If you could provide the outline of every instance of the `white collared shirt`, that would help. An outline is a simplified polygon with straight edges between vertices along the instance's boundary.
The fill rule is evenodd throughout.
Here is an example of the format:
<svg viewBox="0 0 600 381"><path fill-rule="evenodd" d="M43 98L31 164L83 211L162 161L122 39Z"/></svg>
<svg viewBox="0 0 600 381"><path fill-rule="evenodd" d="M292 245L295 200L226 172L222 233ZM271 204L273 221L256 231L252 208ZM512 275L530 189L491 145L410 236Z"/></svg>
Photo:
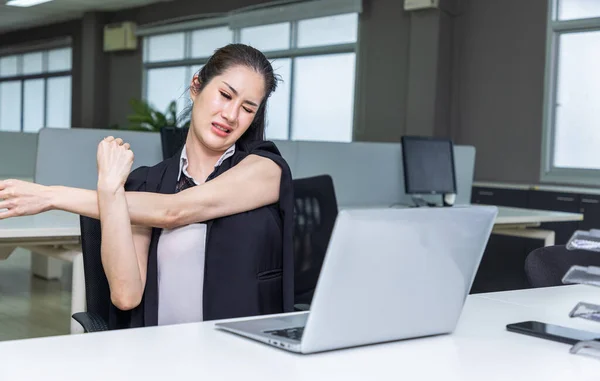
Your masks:
<svg viewBox="0 0 600 381"><path fill-rule="evenodd" d="M177 181L179 181L182 173L186 175L189 178L193 180L196 185L200 184L187 172L188 164L186 145L184 145L180 158L180 163ZM235 144L228 149L227 149L215 164L214 168L218 167L228 158L232 156L235 152Z"/></svg>
<svg viewBox="0 0 600 381"><path fill-rule="evenodd" d="M206 223L195 223L173 229L163 229L158 243L157 252L158 284L158 325L163 325L203 321L203 294L206 230ZM182 173L193 180L195 184L200 184L187 173L188 163L186 145L181 152L178 182ZM235 144L227 150L215 164L215 168L219 167L225 160L233 155L235 151Z"/></svg>

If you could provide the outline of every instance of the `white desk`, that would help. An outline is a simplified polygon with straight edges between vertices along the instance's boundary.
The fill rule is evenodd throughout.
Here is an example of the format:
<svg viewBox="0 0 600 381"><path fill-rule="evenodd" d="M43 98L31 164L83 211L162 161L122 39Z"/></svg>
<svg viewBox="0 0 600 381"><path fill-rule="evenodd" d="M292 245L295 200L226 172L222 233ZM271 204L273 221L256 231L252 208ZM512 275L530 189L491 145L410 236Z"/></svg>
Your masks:
<svg viewBox="0 0 600 381"><path fill-rule="evenodd" d="M502 206L498 208L498 214L495 223L493 233L503 235L528 238L533 238L543 240L545 246L550 246L555 244L555 235L554 231L534 228L532 227L537 227L542 223L553 222L579 221L583 220L583 214L527 209Z"/></svg>
<svg viewBox="0 0 600 381"><path fill-rule="evenodd" d="M583 221L583 214L530 209L510 207L498 206L498 214L495 221L493 233L495 234L518 237L538 239L544 241L544 246L550 246L555 244L555 231L536 228L542 223L552 222ZM340 206L340 209L364 208L386 208L390 207L399 208L404 208L409 207L398 204L393 206L387 205L362 205L358 206L352 205L344 206Z"/></svg>
<svg viewBox="0 0 600 381"><path fill-rule="evenodd" d="M81 254L79 217L73 214L55 211L40 214L40 215L16 218L0 221L0 260L5 259L19 246L40 254L73 262L72 278L72 296L71 307L72 313L86 310L83 259ZM554 231L531 229L543 222L551 222L581 220L583 215L577 214L503 207L498 207L499 211L495 226L494 233L498 234L543 239L546 245L552 245L554 241ZM71 333L78 333L83 331L80 325L71 319Z"/></svg>
<svg viewBox="0 0 600 381"><path fill-rule="evenodd" d="M567 286L562 288L469 296L455 334L307 355L297 355L214 329L211 322L16 341L0 343L0 379L13 381L43 378L51 380L128 380L132 379L155 380L281 380L437 380L570 380L598 380L600 373L600 359L596 357L570 354L568 345L512 333L505 330L505 324L528 320L537 320L600 332L600 324L578 319L569 319L567 315L571 307L581 299L600 303L600 292L584 286Z"/></svg>
<svg viewBox="0 0 600 381"><path fill-rule="evenodd" d="M73 262L72 279L72 293L71 308L72 312L85 311L85 287L83 265L83 259L81 251L79 216L64 212L53 211L37 215L0 220L0 260L7 259L18 246L36 253L59 259ZM79 324L71 320L71 332L83 332Z"/></svg>

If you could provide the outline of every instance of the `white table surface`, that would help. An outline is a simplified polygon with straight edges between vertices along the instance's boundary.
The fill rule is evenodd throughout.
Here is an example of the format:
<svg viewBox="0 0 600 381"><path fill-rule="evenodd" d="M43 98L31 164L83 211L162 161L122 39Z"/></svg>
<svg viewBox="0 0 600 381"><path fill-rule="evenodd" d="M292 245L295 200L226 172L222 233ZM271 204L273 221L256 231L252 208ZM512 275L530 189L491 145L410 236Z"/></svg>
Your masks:
<svg viewBox="0 0 600 381"><path fill-rule="evenodd" d="M22 238L26 239L48 237L75 237L80 236L80 231L79 216L74 214L60 211L50 211L36 215L11 218L0 221L0 240L8 238Z"/></svg>
<svg viewBox="0 0 600 381"><path fill-rule="evenodd" d="M498 209L498 213L495 224L525 224L534 223L555 222L578 221L583 220L583 214L540 210L509 207L500 206Z"/></svg>
<svg viewBox="0 0 600 381"><path fill-rule="evenodd" d="M600 357L569 354L569 345L549 341L505 331L505 324L528 320L537 320L600 332L600 324L578 319L569 319L567 315L571 307L581 299L600 302L600 291L583 286L567 286L555 289L474 295L468 297L459 325L454 334L342 350L310 355L297 355L214 329L212 322L25 340L0 343L0 380L27 380L43 378L47 380L206 380L426 380L598 380L600 376ZM433 306L432 313L444 313Z"/></svg>
<svg viewBox="0 0 600 381"><path fill-rule="evenodd" d="M578 221L583 220L583 214L541 210L500 206L496 206L498 209L498 214L494 224L499 225L533 225L548 222L555 222ZM342 205L338 209L345 209L382 208L390 208L390 205ZM457 208L468 206L476 207L484 205L478 204L471 205L456 205ZM399 205L392 206L395 208L408 208L408 206Z"/></svg>

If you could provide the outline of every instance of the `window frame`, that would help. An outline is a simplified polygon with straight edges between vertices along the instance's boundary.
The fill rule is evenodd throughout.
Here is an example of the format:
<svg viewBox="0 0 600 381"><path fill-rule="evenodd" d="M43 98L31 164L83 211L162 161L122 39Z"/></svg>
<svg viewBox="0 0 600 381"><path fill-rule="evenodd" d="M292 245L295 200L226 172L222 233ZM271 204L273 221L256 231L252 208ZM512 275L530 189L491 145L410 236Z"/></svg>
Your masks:
<svg viewBox="0 0 600 381"><path fill-rule="evenodd" d="M23 55L31 53L42 53L42 72L34 74L24 74L20 73L12 76L0 76L0 83L18 81L20 84L20 96L21 100L20 115L20 127L18 131L12 130L0 130L1 131L8 131L26 133L36 133L38 132L24 131L25 95L25 84L27 80L43 79L43 85L44 98L43 107L43 124L40 129L45 127L48 119L48 80L53 78L62 77L70 77L73 81L73 62L72 64L73 50L70 39L44 44L33 44L27 47L19 47L3 49L0 52L0 58L12 56L17 56L17 68L22 72L24 66L23 59ZM67 48L71 50L71 69L48 72L49 58L50 51ZM72 128L72 119L71 122L68 128Z"/></svg>
<svg viewBox="0 0 600 381"><path fill-rule="evenodd" d="M351 142L356 134L358 109L359 61L359 48L361 27L360 16L362 9L362 0L319 0L300 4L275 7L276 9L257 10L253 7L249 12L236 11L224 16L173 25L145 29L142 27L138 34L143 37L173 33L184 33L185 47L184 60L177 60L154 62L147 62L145 58L147 54L148 44L148 38L143 38L142 99L148 100L148 70L161 68L176 67L188 67L206 64L209 57L191 58L191 35L196 30L217 28L227 26L233 33L233 43L241 43L241 30L248 27L252 27L283 23L289 23L290 33L289 49L264 51L265 56L270 60L279 59L291 59L290 74L290 90L288 108L288 123L287 140L293 141L293 108L295 87L294 82L294 75L296 59L301 57L320 56L349 53L353 53L355 57L353 110L352 108ZM300 21L322 17L343 15L354 14L357 18L357 34L355 42L298 48L298 30ZM314 7L317 2L324 2Z"/></svg>
<svg viewBox="0 0 600 381"><path fill-rule="evenodd" d="M571 168L559 167L554 166L556 126L556 104L558 72L558 63L560 48L559 42L561 35L571 33L580 33L600 31L600 17L581 19L558 20L559 0L548 0L547 29L544 96L541 161L540 181L550 183L561 183L577 185L600 185L600 169Z"/></svg>

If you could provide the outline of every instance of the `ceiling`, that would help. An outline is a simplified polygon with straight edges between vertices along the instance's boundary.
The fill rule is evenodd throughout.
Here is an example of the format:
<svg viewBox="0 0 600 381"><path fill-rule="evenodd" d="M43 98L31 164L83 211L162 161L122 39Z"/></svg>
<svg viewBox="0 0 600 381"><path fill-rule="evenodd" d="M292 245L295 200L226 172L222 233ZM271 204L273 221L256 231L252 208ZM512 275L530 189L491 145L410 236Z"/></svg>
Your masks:
<svg viewBox="0 0 600 381"><path fill-rule="evenodd" d="M84 12L95 11L114 11L122 9L138 7L154 3L163 2L172 0L56 0L30 7L14 7L5 5L6 0L0 0L0 33L6 32L12 30L19 29L73 19L80 18Z"/></svg>

